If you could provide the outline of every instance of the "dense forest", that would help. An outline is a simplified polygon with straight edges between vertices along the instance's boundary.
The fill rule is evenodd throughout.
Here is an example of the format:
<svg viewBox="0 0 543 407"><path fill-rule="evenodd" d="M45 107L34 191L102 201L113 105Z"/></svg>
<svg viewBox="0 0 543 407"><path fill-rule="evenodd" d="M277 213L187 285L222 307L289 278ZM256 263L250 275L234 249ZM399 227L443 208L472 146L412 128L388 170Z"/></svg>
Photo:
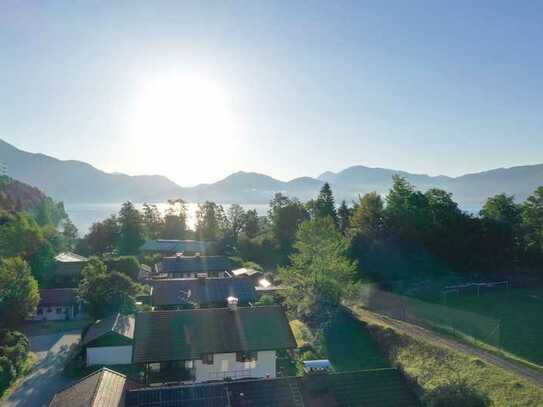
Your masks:
<svg viewBox="0 0 543 407"><path fill-rule="evenodd" d="M479 214L471 214L461 210L451 194L441 189L431 189L423 193L403 178L395 175L392 188L384 197L376 193L367 193L349 205L344 201L337 205L329 184L325 184L317 197L305 203L278 193L271 201L267 217L259 217L254 210L245 211L240 205L231 205L225 210L221 205L208 201L198 206L196 230L188 230L186 223L186 209L183 200L170 201L170 208L163 217L155 206L146 204L141 212L128 202L124 204L118 215L94 224L89 232L78 244L78 250L84 254L100 254L116 250L121 254L134 254L146 238L195 239L218 241L218 251L257 263L270 270L290 264L298 229L307 220L330 217L335 227L347 244L349 258L357 263L358 277L385 280L406 279L446 273L495 273L527 271L537 271L543 264L543 187L539 188L522 203L517 203L513 196L501 194L488 198Z"/></svg>

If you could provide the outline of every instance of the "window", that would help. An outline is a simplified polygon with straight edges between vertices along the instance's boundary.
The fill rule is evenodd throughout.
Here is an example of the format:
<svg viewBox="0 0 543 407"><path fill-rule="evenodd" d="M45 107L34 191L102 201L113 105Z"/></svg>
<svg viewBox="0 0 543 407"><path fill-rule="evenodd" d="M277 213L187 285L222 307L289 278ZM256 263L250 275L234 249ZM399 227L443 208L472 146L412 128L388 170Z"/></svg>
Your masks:
<svg viewBox="0 0 543 407"><path fill-rule="evenodd" d="M188 369L192 369L194 366L194 364L192 360L189 360L185 361L185 368Z"/></svg>
<svg viewBox="0 0 543 407"><path fill-rule="evenodd" d="M208 365L212 365L214 362L213 354L205 354L203 355L202 356L202 363Z"/></svg>
<svg viewBox="0 0 543 407"><path fill-rule="evenodd" d="M159 372L160 370L160 363L150 363L149 366L149 370L152 372Z"/></svg>
<svg viewBox="0 0 543 407"><path fill-rule="evenodd" d="M237 352L236 355L236 361L239 362L249 362L256 361L257 359L257 352Z"/></svg>
<svg viewBox="0 0 543 407"><path fill-rule="evenodd" d="M57 307L56 310L56 314L62 314L63 311L61 307Z"/></svg>
<svg viewBox="0 0 543 407"><path fill-rule="evenodd" d="M37 311L37 315L43 315L43 310L42 308L38 308Z"/></svg>
<svg viewBox="0 0 543 407"><path fill-rule="evenodd" d="M46 312L49 313L53 312L52 311L52 309L51 308L47 308Z"/></svg>

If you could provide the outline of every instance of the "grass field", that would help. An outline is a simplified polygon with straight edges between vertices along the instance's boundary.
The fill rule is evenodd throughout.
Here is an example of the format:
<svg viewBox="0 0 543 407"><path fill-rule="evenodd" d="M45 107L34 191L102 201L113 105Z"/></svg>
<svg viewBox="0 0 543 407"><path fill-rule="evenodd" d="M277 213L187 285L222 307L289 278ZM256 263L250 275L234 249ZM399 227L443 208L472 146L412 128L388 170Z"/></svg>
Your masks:
<svg viewBox="0 0 543 407"><path fill-rule="evenodd" d="M448 306L495 318L500 320L500 334L499 347L505 351L539 365L543 365L543 320L543 288L525 289L511 289L497 289L485 292L478 296L474 293L463 293L449 296L447 300Z"/></svg>
<svg viewBox="0 0 543 407"><path fill-rule="evenodd" d="M399 365L409 378L418 385L421 393L425 394L441 384L456 380L463 381L487 395L492 401L494 406L506 407L543 406L543 390L536 386L502 369L488 364L477 358L467 356L447 348L436 346L401 333L392 328L388 327L381 322L372 320L367 315L362 323L388 355L392 363Z"/></svg>
<svg viewBox="0 0 543 407"><path fill-rule="evenodd" d="M365 326L349 314L345 312L340 312L331 323L325 334L325 344L328 357L336 371L348 371L379 368L390 367L389 361L385 358Z"/></svg>
<svg viewBox="0 0 543 407"><path fill-rule="evenodd" d="M369 369L376 369L390 367L388 360L384 357L380 349L363 324L346 312L342 311L337 314L325 331L324 338L322 345L321 355L315 355L315 357L321 357L329 359L337 372L344 372ZM293 320L290 323L299 348L312 344L320 348L314 335L308 327L302 322L298 320Z"/></svg>

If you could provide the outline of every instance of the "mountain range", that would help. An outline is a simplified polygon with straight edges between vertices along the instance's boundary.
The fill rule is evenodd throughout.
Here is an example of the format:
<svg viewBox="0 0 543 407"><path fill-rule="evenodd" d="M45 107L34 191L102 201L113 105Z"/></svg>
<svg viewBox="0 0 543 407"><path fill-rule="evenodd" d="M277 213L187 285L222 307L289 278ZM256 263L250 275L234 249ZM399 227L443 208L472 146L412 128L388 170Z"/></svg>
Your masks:
<svg viewBox="0 0 543 407"><path fill-rule="evenodd" d="M193 187L181 187L166 177L159 175L143 175L133 176L116 173L107 173L81 161L61 160L42 154L22 151L0 139L0 161L6 164L11 177L37 187L53 198L68 203L114 203L129 200L136 202L160 202L174 198L181 198L189 202L199 202L209 200L225 203L261 204L269 202L275 192L280 192L304 200L314 197L325 182L329 182L338 201L342 199L350 201L367 192L386 193L392 184L392 176L399 173L421 190L436 187L452 192L456 201L463 205L481 205L488 197L502 192L514 195L519 201L523 200L539 186L543 186L543 164L502 168L455 177L415 174L399 170L358 166L353 166L338 172L326 171L316 178L302 177L284 182L266 175L250 172L237 172L215 183L198 185Z"/></svg>

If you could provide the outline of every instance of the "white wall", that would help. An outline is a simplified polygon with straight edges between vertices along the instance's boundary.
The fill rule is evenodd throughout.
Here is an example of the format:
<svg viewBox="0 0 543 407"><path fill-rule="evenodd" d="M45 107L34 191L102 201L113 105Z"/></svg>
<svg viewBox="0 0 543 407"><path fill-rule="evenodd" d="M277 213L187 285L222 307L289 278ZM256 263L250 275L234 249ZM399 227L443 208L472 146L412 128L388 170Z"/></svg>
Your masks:
<svg viewBox="0 0 543 407"><path fill-rule="evenodd" d="M95 347L87 347L87 366L102 364L108 365L119 364L132 364L132 345L126 346Z"/></svg>
<svg viewBox="0 0 543 407"><path fill-rule="evenodd" d="M35 314L30 318L31 320L38 321L48 320L49 321L62 320L66 320L66 311L68 314L68 319L73 319L73 313L72 306L52 306L50 307L38 307ZM42 310L42 314L38 316L37 312L40 308ZM56 312L57 308L61 308L61 313Z"/></svg>
<svg viewBox="0 0 543 407"><path fill-rule="evenodd" d="M274 378L276 375L276 351L258 351L257 360L252 362L237 362L235 353L214 354L214 361L213 365L203 364L201 360L194 361L195 371L195 381L197 382L222 379L226 377L238 378L247 377L267 377Z"/></svg>

